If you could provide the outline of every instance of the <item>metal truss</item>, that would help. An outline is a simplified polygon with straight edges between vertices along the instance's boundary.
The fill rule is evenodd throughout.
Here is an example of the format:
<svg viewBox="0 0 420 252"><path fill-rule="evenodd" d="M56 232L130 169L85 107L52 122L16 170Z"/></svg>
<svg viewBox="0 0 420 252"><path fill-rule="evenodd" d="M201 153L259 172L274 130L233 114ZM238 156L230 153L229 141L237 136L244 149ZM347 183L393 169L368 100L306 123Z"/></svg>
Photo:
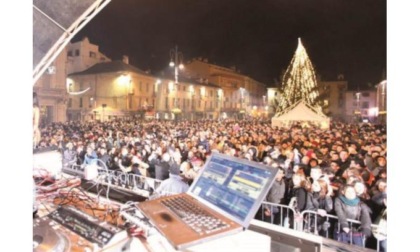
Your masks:
<svg viewBox="0 0 420 252"><path fill-rule="evenodd" d="M95 16L112 0L97 0L66 30L64 32L60 38L57 41L49 50L46 54L33 70L33 86L39 78L45 71L74 36L79 31ZM56 22L53 19L44 13L33 4L33 10L41 13L54 22Z"/></svg>

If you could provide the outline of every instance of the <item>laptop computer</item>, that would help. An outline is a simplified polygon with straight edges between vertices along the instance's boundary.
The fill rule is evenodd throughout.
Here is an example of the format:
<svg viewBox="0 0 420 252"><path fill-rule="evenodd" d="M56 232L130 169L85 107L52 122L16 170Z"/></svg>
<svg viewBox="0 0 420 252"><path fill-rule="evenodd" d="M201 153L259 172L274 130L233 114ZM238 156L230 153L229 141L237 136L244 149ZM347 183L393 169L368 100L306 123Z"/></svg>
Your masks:
<svg viewBox="0 0 420 252"><path fill-rule="evenodd" d="M214 152L208 159L195 180L186 193L167 196L139 203L140 210L175 249L183 249L197 244L243 231L248 228L250 222L254 217L262 202L273 183L278 169L254 162Z"/></svg>

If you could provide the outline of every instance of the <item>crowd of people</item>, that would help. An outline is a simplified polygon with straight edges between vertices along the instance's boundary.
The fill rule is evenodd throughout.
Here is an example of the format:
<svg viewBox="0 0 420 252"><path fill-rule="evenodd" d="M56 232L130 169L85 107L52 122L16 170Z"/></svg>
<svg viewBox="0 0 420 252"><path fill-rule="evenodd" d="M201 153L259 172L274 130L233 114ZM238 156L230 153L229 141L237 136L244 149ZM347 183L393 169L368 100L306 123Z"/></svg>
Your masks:
<svg viewBox="0 0 420 252"><path fill-rule="evenodd" d="M110 121L104 121L53 123L40 128L40 135L36 148L56 147L63 152L64 165L88 165L94 163L109 170L119 170L163 180L161 187L157 190L160 194L185 192L212 153L217 152L262 163L279 169L276 179L266 198L267 202L294 206L297 212L308 210L317 211L320 215L331 214L337 215L340 226L337 235L342 241L348 241L350 232L354 243L360 245L357 233L366 238L372 236L371 223L378 218L387 207L387 147L386 128L382 125L360 124L349 124L332 121L329 129L321 129L306 123L297 122L289 127L272 127L270 121L261 119L237 120L164 121L160 120L143 121L135 119L127 120L117 119ZM259 209L265 217L279 216L278 209L272 208ZM355 230L351 230L346 219L358 220L363 224ZM386 242L382 242L382 247L386 252Z"/></svg>

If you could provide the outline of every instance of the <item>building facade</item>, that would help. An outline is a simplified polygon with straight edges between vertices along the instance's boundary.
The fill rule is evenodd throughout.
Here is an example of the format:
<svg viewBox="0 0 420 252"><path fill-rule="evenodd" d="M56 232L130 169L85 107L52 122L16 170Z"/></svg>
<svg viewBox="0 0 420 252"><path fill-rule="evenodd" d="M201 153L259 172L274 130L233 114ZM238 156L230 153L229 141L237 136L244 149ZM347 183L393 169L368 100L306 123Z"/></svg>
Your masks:
<svg viewBox="0 0 420 252"><path fill-rule="evenodd" d="M346 111L346 121L350 123L358 123L364 121L362 120L367 120L371 122L375 122L378 115L378 111L376 95L376 90L371 90L365 89L367 90L351 90L347 91L345 96L346 104L345 103Z"/></svg>
<svg viewBox="0 0 420 252"><path fill-rule="evenodd" d="M67 75L76 72L80 72L85 70L98 63L107 62L112 61L108 57L99 51L99 46L91 43L87 37L85 37L80 41L68 44L66 48L67 58Z"/></svg>
<svg viewBox="0 0 420 252"><path fill-rule="evenodd" d="M41 126L54 122L64 122L66 119L66 103L67 99L66 84L66 53L62 51L53 62L39 78L33 86L33 91L37 93L40 109L40 122Z"/></svg>
<svg viewBox="0 0 420 252"><path fill-rule="evenodd" d="M222 101L221 112L223 116L239 116L242 114L261 116L265 110L266 88L264 84L242 74L234 67L228 68L209 63L207 59L195 58L185 64L184 75L192 78L203 79L207 82L218 86L222 89L223 97L221 97Z"/></svg>
<svg viewBox="0 0 420 252"><path fill-rule="evenodd" d="M175 84L171 77L164 77L162 80L158 88L159 97L158 98L159 103L157 107L158 118L169 119L175 119L175 116L180 119L198 120L199 119L216 119L221 117L222 107L223 92L221 88L214 84L200 80L188 79L181 77L178 84Z"/></svg>
<svg viewBox="0 0 420 252"><path fill-rule="evenodd" d="M128 64L128 58L125 57L124 61L115 61L99 63L81 72L76 72L68 75L68 79L70 88L70 92L80 94L70 95L68 103L68 116L69 120L80 120L84 121L91 120L97 120L104 121L120 117L136 116L146 112L155 104L154 85L157 79L149 74Z"/></svg>
<svg viewBox="0 0 420 252"><path fill-rule="evenodd" d="M318 83L319 90L319 94L323 101L325 114L326 114L333 119L340 120L346 120L346 117L344 116L346 109L345 105L346 103L346 99L345 95L348 88L348 81L345 80L343 75L338 75L337 80L327 81L319 80Z"/></svg>
<svg viewBox="0 0 420 252"><path fill-rule="evenodd" d="M62 51L33 86L33 90L37 93L41 110L40 120L41 126L53 122L63 122L69 120L68 115L68 102L75 98L68 94L67 75L75 72L82 71L100 62L108 62L111 60L100 52L98 46L90 43L87 37L78 42L71 43Z"/></svg>
<svg viewBox="0 0 420 252"><path fill-rule="evenodd" d="M200 119L205 118L212 119L220 116L222 94L219 87L210 83L202 83L192 80L181 78L177 85L170 77L154 76L129 64L127 56L123 60L99 63L81 72L72 73L68 77L72 92L86 91L78 95L73 95L69 98L68 107L68 119L73 120L80 120L84 121L95 120L105 121L117 118L138 117L148 119L154 118L171 120L176 119Z"/></svg>
<svg viewBox="0 0 420 252"><path fill-rule="evenodd" d="M376 97L378 109L378 122L384 124L388 123L387 122L387 80L384 80L382 81L376 85Z"/></svg>

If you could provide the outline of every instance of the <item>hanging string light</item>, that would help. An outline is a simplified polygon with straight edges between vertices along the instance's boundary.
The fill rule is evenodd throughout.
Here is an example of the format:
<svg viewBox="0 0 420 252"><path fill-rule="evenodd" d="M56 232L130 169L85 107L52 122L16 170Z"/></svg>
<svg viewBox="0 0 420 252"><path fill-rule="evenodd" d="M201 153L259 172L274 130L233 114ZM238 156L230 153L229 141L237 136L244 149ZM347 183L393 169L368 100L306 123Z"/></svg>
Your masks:
<svg viewBox="0 0 420 252"><path fill-rule="evenodd" d="M301 100L304 100L307 104L317 108L316 100L319 95L318 90L315 72L311 62L307 54L305 49L302 44L300 38L298 40L298 46L296 51L283 77L282 81L282 85L283 89L281 94L282 99L279 105L278 111L282 111L292 105Z"/></svg>

